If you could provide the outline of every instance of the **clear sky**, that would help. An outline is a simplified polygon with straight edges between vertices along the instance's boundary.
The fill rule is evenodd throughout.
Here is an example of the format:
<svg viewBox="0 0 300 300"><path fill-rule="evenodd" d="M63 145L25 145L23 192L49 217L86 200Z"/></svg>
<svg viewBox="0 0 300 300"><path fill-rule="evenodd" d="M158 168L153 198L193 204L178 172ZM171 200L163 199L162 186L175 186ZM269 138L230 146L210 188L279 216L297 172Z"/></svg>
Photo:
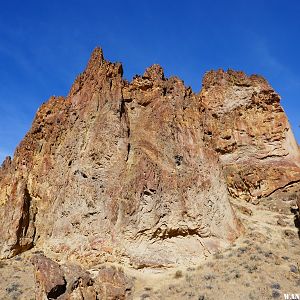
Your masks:
<svg viewBox="0 0 300 300"><path fill-rule="evenodd" d="M121 1L117 0L105 1L70 1L13 0L1 1L0 22L0 161L7 155L12 155L15 148L29 128L38 107L52 95L66 95L76 75L83 70L93 48L102 46L106 59L123 62L124 76L130 80L133 75L143 73L145 68L155 63L162 65L167 76L176 75L180 77L197 92L200 90L202 76L207 70L221 68L226 69L230 68L263 75L282 97L282 104L292 125L296 138L300 142L299 116L300 110L300 41L300 1L296 0L252 0L170 1L158 0Z"/></svg>

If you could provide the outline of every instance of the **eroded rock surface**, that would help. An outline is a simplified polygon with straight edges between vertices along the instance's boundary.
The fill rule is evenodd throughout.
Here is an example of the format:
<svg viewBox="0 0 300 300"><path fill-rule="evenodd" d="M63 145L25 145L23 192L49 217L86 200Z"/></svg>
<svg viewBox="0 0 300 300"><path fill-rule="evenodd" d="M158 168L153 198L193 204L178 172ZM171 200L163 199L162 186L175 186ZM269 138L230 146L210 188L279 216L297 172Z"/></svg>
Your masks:
<svg viewBox="0 0 300 300"><path fill-rule="evenodd" d="M65 264L61 265L41 254L33 255L32 262L35 268L36 287L36 291L35 295L37 300L48 299L58 299L62 300L66 299L83 300L106 299L114 300L131 299L133 284L132 280L125 275L123 271L112 266L110 267L104 267L97 271L96 274L92 274L78 265L70 264Z"/></svg>
<svg viewBox="0 0 300 300"><path fill-rule="evenodd" d="M143 76L136 76L130 83L122 78L122 64L105 61L101 48L97 48L93 53L85 71L77 77L67 97L52 97L40 107L31 128L17 149L13 159L6 159L0 170L0 217L4 224L0 229L1 258L8 258L35 246L49 255L63 261L75 261L87 267L106 262L121 263L138 269L148 267L168 267L180 264L191 264L232 242L242 233L243 227L236 217L228 200L228 191L232 197L255 201L260 198L293 188L298 194L298 183L300 179L299 150L279 101L279 97L264 79L258 76L247 77L244 73L231 71L211 71L205 75L201 92L197 96L177 77L165 78L162 68L156 64L146 70Z"/></svg>
<svg viewBox="0 0 300 300"><path fill-rule="evenodd" d="M243 73L230 70L226 72L220 70L207 72L203 80L203 85L200 96L205 106L204 137L206 144L213 148L219 155L224 168L229 193L234 197L254 201L260 198L269 196L278 191L296 189L299 193L300 171L300 160L298 147L285 114L280 104L280 97L272 88L265 79L257 75L247 76Z"/></svg>

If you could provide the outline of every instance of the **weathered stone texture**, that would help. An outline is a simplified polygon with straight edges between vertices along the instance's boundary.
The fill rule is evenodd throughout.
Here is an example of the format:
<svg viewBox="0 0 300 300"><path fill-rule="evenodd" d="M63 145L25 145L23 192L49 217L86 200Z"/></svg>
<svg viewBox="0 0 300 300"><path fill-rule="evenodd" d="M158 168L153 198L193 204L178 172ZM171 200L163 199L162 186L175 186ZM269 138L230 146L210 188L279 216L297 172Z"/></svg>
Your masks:
<svg viewBox="0 0 300 300"><path fill-rule="evenodd" d="M125 275L123 271L112 266L110 267L103 267L94 274L92 274L84 269L80 266L75 264L65 264L61 265L45 256L42 254L37 254L32 257L32 262L35 268L36 291L35 296L37 300L49 299L70 300L84 300L107 299L111 300L132 299L133 281Z"/></svg>
<svg viewBox="0 0 300 300"><path fill-rule="evenodd" d="M125 263L137 268L167 266L183 263L193 263L202 256L230 243L241 233L242 227L230 206L228 192L233 196L250 200L269 195L300 180L299 162L299 151L279 101L279 97L263 78L256 76L247 77L244 73L229 71L208 72L204 77L202 91L197 96L177 77L165 78L162 68L157 65L148 68L143 76L137 76L130 83L122 79L122 65L105 61L101 48L97 48L93 53L85 71L77 77L67 97L51 97L38 111L32 127L16 150L13 160L7 159L0 170L0 215L4 225L0 230L1 257L9 257L34 246L66 260L74 259L87 266L107 261Z"/></svg>
<svg viewBox="0 0 300 300"><path fill-rule="evenodd" d="M223 165L229 191L232 196L254 201L262 197L269 196L277 190L286 188L300 181L300 160L298 147L285 114L280 104L280 97L270 86L266 80L257 75L247 76L242 72L237 72L230 70L226 72L220 70L207 72L203 80L203 85L200 96L206 108L204 126L206 144L214 149L219 155Z"/></svg>

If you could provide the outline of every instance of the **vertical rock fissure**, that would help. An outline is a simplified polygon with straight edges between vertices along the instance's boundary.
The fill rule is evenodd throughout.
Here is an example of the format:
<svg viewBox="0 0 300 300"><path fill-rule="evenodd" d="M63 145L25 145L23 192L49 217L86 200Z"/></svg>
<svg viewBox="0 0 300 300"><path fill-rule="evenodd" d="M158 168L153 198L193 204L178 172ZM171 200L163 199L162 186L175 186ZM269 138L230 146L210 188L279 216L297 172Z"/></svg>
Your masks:
<svg viewBox="0 0 300 300"><path fill-rule="evenodd" d="M127 162L128 160L131 148L130 137L130 122L128 114L128 109L127 111L126 103L124 99L122 99L120 105L120 116L121 126L123 133L123 135L127 141L127 152L125 161Z"/></svg>
<svg viewBox="0 0 300 300"><path fill-rule="evenodd" d="M31 217L31 209L32 199L28 190L27 186L25 186L23 196L22 216L20 218L16 233L17 241L15 245L15 253L17 254L32 248L35 235L35 230L36 230L34 225L35 219L35 213L34 211ZM28 243L23 243L22 240L26 238L30 224L31 220L33 224L33 232L32 237L30 237L31 241Z"/></svg>

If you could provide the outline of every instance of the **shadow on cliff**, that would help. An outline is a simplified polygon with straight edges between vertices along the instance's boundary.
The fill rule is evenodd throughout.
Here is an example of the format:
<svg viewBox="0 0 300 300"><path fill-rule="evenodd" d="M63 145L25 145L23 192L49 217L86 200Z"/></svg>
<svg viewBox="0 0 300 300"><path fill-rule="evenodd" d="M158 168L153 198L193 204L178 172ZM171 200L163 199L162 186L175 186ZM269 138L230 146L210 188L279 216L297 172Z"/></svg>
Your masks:
<svg viewBox="0 0 300 300"><path fill-rule="evenodd" d="M300 214L299 207L295 208L291 208L291 211L294 215L294 224L295 226L298 230L298 236L300 239Z"/></svg>

